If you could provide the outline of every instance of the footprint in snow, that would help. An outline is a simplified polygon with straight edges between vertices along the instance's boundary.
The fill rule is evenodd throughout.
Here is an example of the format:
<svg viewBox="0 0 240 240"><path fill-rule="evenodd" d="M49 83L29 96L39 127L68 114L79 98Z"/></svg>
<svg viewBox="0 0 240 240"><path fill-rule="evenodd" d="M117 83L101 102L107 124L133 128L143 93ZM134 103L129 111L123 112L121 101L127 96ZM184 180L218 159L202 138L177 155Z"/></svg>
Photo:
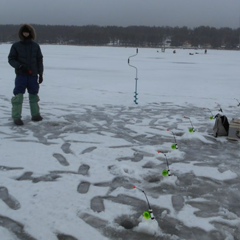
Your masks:
<svg viewBox="0 0 240 240"><path fill-rule="evenodd" d="M65 157L61 154L57 153L54 153L53 156L54 157L58 160L59 163L64 166L69 166L69 164Z"/></svg>
<svg viewBox="0 0 240 240"><path fill-rule="evenodd" d="M26 232L25 233L24 226L22 224L11 219L11 218L0 216L0 226L1 226L7 229L15 235L14 239L29 240L38 240L34 238ZM1 240L3 240L2 238L1 236Z"/></svg>
<svg viewBox="0 0 240 240"><path fill-rule="evenodd" d="M97 148L98 147L91 147L87 148L80 153L83 154L91 152Z"/></svg>
<svg viewBox="0 0 240 240"><path fill-rule="evenodd" d="M58 240L79 240L74 237L69 235L62 234L58 234L57 236Z"/></svg>
<svg viewBox="0 0 240 240"><path fill-rule="evenodd" d="M71 144L69 143L64 143L61 147L61 148L65 154L68 154L72 153L71 149L70 148Z"/></svg>
<svg viewBox="0 0 240 240"><path fill-rule="evenodd" d="M19 177L15 180L21 181L26 180L31 180L34 178L32 176L33 172L26 172L24 173Z"/></svg>
<svg viewBox="0 0 240 240"><path fill-rule="evenodd" d="M91 209L95 212L103 212L105 209L104 205L103 198L99 196L97 196L91 199L91 205L90 203Z"/></svg>
<svg viewBox="0 0 240 240"><path fill-rule="evenodd" d="M14 210L16 210L20 208L21 207L19 202L12 196L9 193L7 188L3 186L1 186L0 189L0 199L10 208Z"/></svg>
<svg viewBox="0 0 240 240"><path fill-rule="evenodd" d="M132 189L133 187L133 183L138 182L135 179L126 177L122 176L124 177L116 177L110 182L105 182L95 183L94 186L105 187L109 187L107 194L108 195L115 190L120 187L122 187L126 189Z"/></svg>
<svg viewBox="0 0 240 240"><path fill-rule="evenodd" d="M90 166L85 164L83 164L79 167L78 172L78 173L85 176L86 175L87 175L90 168Z"/></svg>
<svg viewBox="0 0 240 240"><path fill-rule="evenodd" d="M77 190L79 193L84 194L88 192L90 185L90 183L85 181L82 182L78 185Z"/></svg>
<svg viewBox="0 0 240 240"><path fill-rule="evenodd" d="M94 215L90 215L89 213L82 213L79 217L88 224L94 228L99 229L103 229L107 227L105 226L109 223L107 221Z"/></svg>
<svg viewBox="0 0 240 240"><path fill-rule="evenodd" d="M52 173L37 177L32 177L33 172L27 172L23 173L20 177L19 176L16 180L20 181L29 180L33 182L33 183L37 183L43 181L47 182L54 181L60 177L57 173L52 172Z"/></svg>
<svg viewBox="0 0 240 240"><path fill-rule="evenodd" d="M178 211L179 211L184 207L185 203L184 198L180 195L173 195L171 199L172 200L172 204L175 210Z"/></svg>

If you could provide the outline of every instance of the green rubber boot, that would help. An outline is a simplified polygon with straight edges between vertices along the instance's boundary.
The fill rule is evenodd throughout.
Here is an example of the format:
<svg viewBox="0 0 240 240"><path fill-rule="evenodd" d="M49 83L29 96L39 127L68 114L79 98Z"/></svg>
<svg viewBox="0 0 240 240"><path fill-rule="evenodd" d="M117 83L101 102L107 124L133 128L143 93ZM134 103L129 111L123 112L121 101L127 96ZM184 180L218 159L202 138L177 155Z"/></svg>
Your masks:
<svg viewBox="0 0 240 240"><path fill-rule="evenodd" d="M38 104L39 100L40 100L38 95L29 94L29 100L31 115L32 116L31 120L34 121L41 121L43 119L40 114L40 109Z"/></svg>
<svg viewBox="0 0 240 240"><path fill-rule="evenodd" d="M12 107L12 117L14 121L15 124L21 126L19 125L23 125L23 121L21 119L22 110L23 98L23 94L18 94L11 99Z"/></svg>

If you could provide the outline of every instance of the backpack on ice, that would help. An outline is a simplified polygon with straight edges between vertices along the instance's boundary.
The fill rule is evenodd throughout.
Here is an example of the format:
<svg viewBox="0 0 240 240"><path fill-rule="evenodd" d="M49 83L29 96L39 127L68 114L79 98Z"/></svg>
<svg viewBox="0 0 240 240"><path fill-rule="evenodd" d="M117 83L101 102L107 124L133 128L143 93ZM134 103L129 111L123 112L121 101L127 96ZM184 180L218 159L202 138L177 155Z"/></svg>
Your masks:
<svg viewBox="0 0 240 240"><path fill-rule="evenodd" d="M222 136L228 136L229 127L229 123L227 117L224 115L217 114L215 117L215 123L213 129L213 134L215 137Z"/></svg>

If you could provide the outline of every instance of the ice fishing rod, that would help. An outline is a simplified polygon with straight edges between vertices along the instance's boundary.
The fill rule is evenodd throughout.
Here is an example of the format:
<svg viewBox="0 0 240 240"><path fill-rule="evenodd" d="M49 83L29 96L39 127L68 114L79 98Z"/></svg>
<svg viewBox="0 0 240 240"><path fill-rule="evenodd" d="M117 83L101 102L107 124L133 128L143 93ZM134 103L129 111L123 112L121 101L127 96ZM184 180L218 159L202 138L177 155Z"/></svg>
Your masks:
<svg viewBox="0 0 240 240"><path fill-rule="evenodd" d="M191 125L191 128L189 128L189 132L192 133L194 133L196 131L195 128L194 128L191 120L190 117L184 116L184 118L188 119Z"/></svg>
<svg viewBox="0 0 240 240"><path fill-rule="evenodd" d="M135 186L132 188L137 189L142 192L145 196L147 203L148 207L148 211L145 211L144 214L143 214L146 219L150 219L154 220L154 217L153 212L148 199L146 194L145 191Z"/></svg>
<svg viewBox="0 0 240 240"><path fill-rule="evenodd" d="M174 150L178 149L178 145L176 140L175 133L173 131L169 130L167 131L170 132L171 132L173 136L174 140L174 144L172 144L171 148Z"/></svg>
<svg viewBox="0 0 240 240"><path fill-rule="evenodd" d="M220 104L216 102L216 104L217 104L219 108L218 111L222 112L223 114L223 112L222 108Z"/></svg>
<svg viewBox="0 0 240 240"><path fill-rule="evenodd" d="M138 49L136 49L136 54L133 55L128 58L128 65L133 68L135 69L136 73L135 82L135 86L134 99L134 103L137 104L138 104L138 92L137 88L138 74L138 70L136 66L130 64L130 58L137 56L138 52Z"/></svg>
<svg viewBox="0 0 240 240"><path fill-rule="evenodd" d="M239 100L235 98L235 99L238 103L237 107L238 106L240 106L240 104Z"/></svg>
<svg viewBox="0 0 240 240"><path fill-rule="evenodd" d="M209 111L211 113L210 120L214 120L214 116L212 112L209 108L204 108L204 109Z"/></svg>
<svg viewBox="0 0 240 240"><path fill-rule="evenodd" d="M171 176L171 174L168 161L166 154L160 151L158 151L159 155L160 153L163 154L165 156L166 166L167 164L167 169L164 169L162 172L162 176L167 177L167 176Z"/></svg>

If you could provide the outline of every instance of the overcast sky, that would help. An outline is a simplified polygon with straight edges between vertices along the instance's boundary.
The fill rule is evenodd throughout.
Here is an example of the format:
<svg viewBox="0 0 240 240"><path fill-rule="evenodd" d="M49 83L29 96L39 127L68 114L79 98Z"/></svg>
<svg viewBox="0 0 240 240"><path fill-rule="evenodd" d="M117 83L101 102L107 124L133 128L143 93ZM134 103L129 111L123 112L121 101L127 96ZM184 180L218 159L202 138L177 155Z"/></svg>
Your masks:
<svg viewBox="0 0 240 240"><path fill-rule="evenodd" d="M173 27L178 26L180 27L185 26L192 28L200 26L209 26L219 28L221 27L240 28L240 0L0 0L0 24L20 24L24 23L56 25L82 25L117 26L129 26L133 25L156 26L169 26Z"/></svg>

